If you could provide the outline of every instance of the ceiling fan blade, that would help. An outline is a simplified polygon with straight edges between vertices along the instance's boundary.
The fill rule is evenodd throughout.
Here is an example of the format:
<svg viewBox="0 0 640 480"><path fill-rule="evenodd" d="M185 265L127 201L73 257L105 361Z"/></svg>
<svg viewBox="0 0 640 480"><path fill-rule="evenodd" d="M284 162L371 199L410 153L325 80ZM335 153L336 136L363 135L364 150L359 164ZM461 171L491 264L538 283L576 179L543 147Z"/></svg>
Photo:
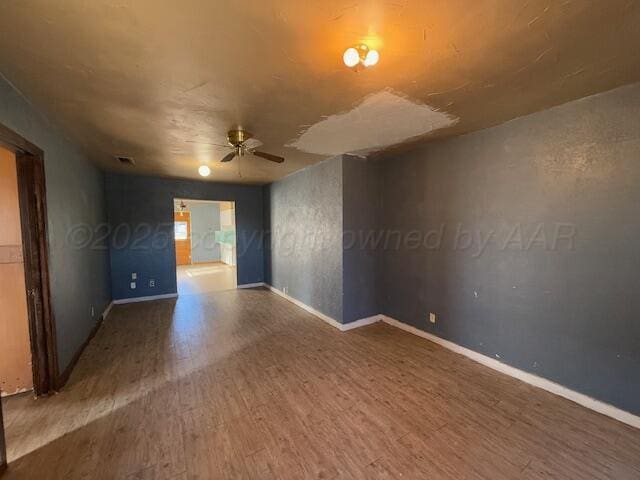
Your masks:
<svg viewBox="0 0 640 480"><path fill-rule="evenodd" d="M273 162L279 163L283 163L285 160L285 158L271 154L263 152L257 151L252 151L253 155L260 157Z"/></svg>
<svg viewBox="0 0 640 480"><path fill-rule="evenodd" d="M222 158L221 162L228 162L232 160L236 155L236 151L234 149L234 151L228 154Z"/></svg>
<svg viewBox="0 0 640 480"><path fill-rule="evenodd" d="M228 144L211 143L209 142L196 141L188 140L187 143L191 143L195 144L204 145L216 146L219 147L230 148L230 145Z"/></svg>
<svg viewBox="0 0 640 480"><path fill-rule="evenodd" d="M249 150L253 150L257 148L263 144L261 141L255 138L250 138L243 142L243 146L247 149Z"/></svg>

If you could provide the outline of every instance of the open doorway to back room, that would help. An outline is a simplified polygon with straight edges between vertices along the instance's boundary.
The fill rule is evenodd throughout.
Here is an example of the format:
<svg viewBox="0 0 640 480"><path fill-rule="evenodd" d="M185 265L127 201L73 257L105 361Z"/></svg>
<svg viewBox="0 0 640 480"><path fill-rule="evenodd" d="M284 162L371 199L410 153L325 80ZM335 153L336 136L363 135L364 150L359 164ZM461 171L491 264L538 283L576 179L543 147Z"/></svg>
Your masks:
<svg viewBox="0 0 640 480"><path fill-rule="evenodd" d="M0 314L0 391L2 397L32 390L33 385L32 356L30 346L29 325L21 227L16 157L13 152L0 147L0 241Z"/></svg>
<svg viewBox="0 0 640 480"><path fill-rule="evenodd" d="M179 295L200 294L237 288L236 247L235 202L226 201L212 201L181 199L174 199L174 227L177 287Z"/></svg>

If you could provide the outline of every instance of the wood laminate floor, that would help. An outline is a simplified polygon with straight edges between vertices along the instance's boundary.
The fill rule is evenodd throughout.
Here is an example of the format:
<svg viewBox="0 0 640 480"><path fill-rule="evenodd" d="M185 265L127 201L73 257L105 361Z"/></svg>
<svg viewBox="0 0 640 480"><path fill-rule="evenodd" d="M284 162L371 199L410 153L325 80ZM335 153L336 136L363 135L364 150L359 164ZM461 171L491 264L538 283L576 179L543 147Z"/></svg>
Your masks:
<svg viewBox="0 0 640 480"><path fill-rule="evenodd" d="M283 299L261 288L185 296L180 299L116 306L82 356L64 392L49 398L11 397L4 403L10 466L7 478L98 479L422 479L640 479L640 432L622 424L496 372L425 340L381 323L343 334Z"/></svg>
<svg viewBox="0 0 640 480"><path fill-rule="evenodd" d="M212 262L189 265L177 266L176 271L178 295L204 294L237 288L236 273L236 267L225 264L221 262Z"/></svg>

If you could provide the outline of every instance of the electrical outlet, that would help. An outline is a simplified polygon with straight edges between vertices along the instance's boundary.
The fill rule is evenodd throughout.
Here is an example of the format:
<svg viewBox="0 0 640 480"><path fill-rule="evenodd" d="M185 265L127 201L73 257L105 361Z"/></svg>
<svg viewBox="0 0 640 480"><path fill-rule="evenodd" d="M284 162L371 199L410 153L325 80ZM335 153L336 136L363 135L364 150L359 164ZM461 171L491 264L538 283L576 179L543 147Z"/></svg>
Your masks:
<svg viewBox="0 0 640 480"><path fill-rule="evenodd" d="M133 289L137 288L136 287L136 282L131 282L130 284L130 288Z"/></svg>
<svg viewBox="0 0 640 480"><path fill-rule="evenodd" d="M155 281L154 279L150 279L149 282L149 287L153 288L154 286L155 288Z"/></svg>
<svg viewBox="0 0 640 480"><path fill-rule="evenodd" d="M137 278L137 273L133 272L131 275L131 279L134 280L138 279Z"/></svg>
<svg viewBox="0 0 640 480"><path fill-rule="evenodd" d="M437 323L436 322L436 314L434 313L430 313L429 316L429 322L433 324Z"/></svg>
<svg viewBox="0 0 640 480"><path fill-rule="evenodd" d="M94 306L91 306L91 317L93 318L95 313L94 310Z"/></svg>
<svg viewBox="0 0 640 480"><path fill-rule="evenodd" d="M286 296L287 292L287 287L283 287L283 292Z"/></svg>

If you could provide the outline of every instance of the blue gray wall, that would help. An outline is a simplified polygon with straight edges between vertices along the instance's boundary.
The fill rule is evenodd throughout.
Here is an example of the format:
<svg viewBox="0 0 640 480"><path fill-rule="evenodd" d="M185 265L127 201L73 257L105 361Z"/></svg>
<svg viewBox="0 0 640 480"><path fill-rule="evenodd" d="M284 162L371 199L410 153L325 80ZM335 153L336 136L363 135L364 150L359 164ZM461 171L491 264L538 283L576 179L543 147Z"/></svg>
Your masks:
<svg viewBox="0 0 640 480"><path fill-rule="evenodd" d="M267 187L266 196L269 202L267 216L271 225L270 246L270 270L267 281L276 288L338 321L343 322L343 258L342 254L343 204L342 157L335 157L297 172Z"/></svg>
<svg viewBox="0 0 640 480"><path fill-rule="evenodd" d="M422 239L430 232L438 232L425 244L390 245L379 252L378 296L382 313L631 412L640 415L640 253L640 83L570 103L473 134L428 144L424 148L381 162L380 193L382 197L381 228L385 231L417 232ZM438 315L436 325L426 322L430 311Z"/></svg>
<svg viewBox="0 0 640 480"><path fill-rule="evenodd" d="M215 242L215 231L220 230L220 206L216 203L187 203L189 207L191 223L192 253L192 263L199 263L219 261L221 257L219 244Z"/></svg>
<svg viewBox="0 0 640 480"><path fill-rule="evenodd" d="M380 198L378 191L379 176L377 164L355 156L345 155L343 161L343 266L344 313L343 324L372 316L380 313L376 295L376 253L369 242L371 235L376 233L379 220Z"/></svg>
<svg viewBox="0 0 640 480"><path fill-rule="evenodd" d="M263 224L265 229L263 237L263 249L264 253L263 260L264 282L269 285L273 285L271 262L272 253L271 248L271 183L263 186L262 190L263 200Z"/></svg>
<svg viewBox="0 0 640 480"><path fill-rule="evenodd" d="M234 201L236 208L237 273L239 285L264 281L263 234L263 192L260 186L222 184L203 181L193 181L129 175L106 174L106 194L109 225L111 229L110 246L112 291L114 299L120 299L177 293L175 268L176 264L173 230L173 198L202 200ZM138 273L137 288L133 291L129 286L132 271ZM148 286L151 279L155 280L155 287Z"/></svg>
<svg viewBox="0 0 640 480"><path fill-rule="evenodd" d="M104 197L104 176L78 148L65 139L53 125L5 81L0 77L0 123L15 131L44 151L47 198L48 230L52 305L57 334L59 367L64 370L86 339L111 299L109 276L109 257L106 245L87 236L93 232L103 232L106 225L106 211ZM94 306L94 318L90 315Z"/></svg>
<svg viewBox="0 0 640 480"><path fill-rule="evenodd" d="M345 155L332 158L293 174L282 180L265 187L265 225L271 228L270 240L266 245L265 266L265 281L291 296L342 323L347 323L378 314L379 308L376 299L376 255L373 249L362 248L366 235L375 231L378 222L379 200L377 189L379 178L377 165L356 156Z"/></svg>

